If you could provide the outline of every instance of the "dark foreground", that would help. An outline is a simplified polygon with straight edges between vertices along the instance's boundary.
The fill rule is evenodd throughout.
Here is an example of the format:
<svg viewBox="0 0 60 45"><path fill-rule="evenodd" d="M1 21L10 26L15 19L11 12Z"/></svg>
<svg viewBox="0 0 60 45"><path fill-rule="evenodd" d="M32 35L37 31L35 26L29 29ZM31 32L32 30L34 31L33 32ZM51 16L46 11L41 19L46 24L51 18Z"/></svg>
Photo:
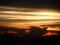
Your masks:
<svg viewBox="0 0 60 45"><path fill-rule="evenodd" d="M14 44L19 45L17 44L24 45L22 44L26 45L30 45L28 44L32 45L45 44L43 45L50 44L58 44L56 45L60 44L60 32L55 32L59 34L58 35L46 36L42 36L42 34L44 34L48 32L46 29L41 29L37 27L34 27L30 28L30 33L28 30L28 34L26 31L25 33L25 29L20 29L7 27L0 27L0 31L4 31L4 33L2 32L0 32L0 45L4 45L9 44L7 45L11 44L9 45ZM13 31L15 33L10 32ZM51 32L54 33L54 32L55 31ZM16 33L17 32L19 33Z"/></svg>
<svg viewBox="0 0 60 45"><path fill-rule="evenodd" d="M20 44L24 45L22 44L26 45L24 44L30 45L28 44L32 45L30 44L37 44L35 45L40 44L59 44L60 42L60 35L56 36L48 37L44 37L42 36L34 38L35 37L30 38L32 37L19 37L15 35L16 36L11 35L3 34L5 35L0 35L0 43L1 45L5 44L9 44L7 45L12 44L18 44L16 45Z"/></svg>

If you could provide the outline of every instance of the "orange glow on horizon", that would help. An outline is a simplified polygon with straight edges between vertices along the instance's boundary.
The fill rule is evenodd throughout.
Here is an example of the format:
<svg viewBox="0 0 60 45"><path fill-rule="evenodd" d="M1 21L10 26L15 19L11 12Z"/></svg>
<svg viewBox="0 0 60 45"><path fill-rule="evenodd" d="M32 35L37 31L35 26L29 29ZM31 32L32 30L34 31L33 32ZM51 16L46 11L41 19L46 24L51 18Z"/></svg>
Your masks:
<svg viewBox="0 0 60 45"><path fill-rule="evenodd" d="M55 36L59 34L55 32L48 32L42 36L49 36L47 37L51 36Z"/></svg>
<svg viewBox="0 0 60 45"><path fill-rule="evenodd" d="M29 28L28 30L25 30L25 33L29 33L30 32Z"/></svg>
<svg viewBox="0 0 60 45"><path fill-rule="evenodd" d="M28 29L31 27L29 26L37 26L41 28L44 28L42 24L40 27L40 23L34 24L35 23L29 24L31 23L26 24L28 23L24 24L26 23L14 22L0 22L0 26L9 27L19 28L23 28ZM60 31L60 29L57 25L57 27L50 27L46 25L44 25L48 27L47 30L50 31L48 30L55 31ZM51 22L50 21L50 23L51 23Z"/></svg>

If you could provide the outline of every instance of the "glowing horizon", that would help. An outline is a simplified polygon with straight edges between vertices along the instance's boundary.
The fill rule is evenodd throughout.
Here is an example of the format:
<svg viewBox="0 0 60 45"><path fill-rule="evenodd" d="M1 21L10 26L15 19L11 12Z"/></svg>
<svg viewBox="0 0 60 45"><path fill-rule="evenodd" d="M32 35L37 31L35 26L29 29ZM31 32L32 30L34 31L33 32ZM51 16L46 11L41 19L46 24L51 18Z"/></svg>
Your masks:
<svg viewBox="0 0 60 45"><path fill-rule="evenodd" d="M0 19L22 19L31 20L35 20L38 19L36 20L41 19L60 19L60 12L56 11L58 10L46 9L36 9L24 8L18 8L12 7L0 6L0 8L8 10L7 11L1 10L0 13ZM15 10L13 11L9 11L9 10ZM18 11L18 9L19 9L19 10Z"/></svg>
<svg viewBox="0 0 60 45"><path fill-rule="evenodd" d="M17 8L17 7L15 8L15 7L5 7L5 6L0 6L0 7L2 10L0 10L0 26L17 27L17 28L25 28L30 26L39 26L39 25L55 25L56 23L57 25L60 24L60 11L54 10L54 9L33 9L33 8ZM49 27L48 29L50 29L50 30L54 28L51 28ZM14 22L14 21L17 21L17 22ZM58 30L58 29L56 28ZM18 21L17 20L18 20ZM10 22L9 21L10 21ZM12 21L12 22L11 21ZM21 26L22 25L22 26ZM54 29L55 29L55 28Z"/></svg>
<svg viewBox="0 0 60 45"><path fill-rule="evenodd" d="M17 12L15 11L16 12L8 11L6 12L6 11L3 11L4 12L0 11L0 13L3 13L3 14L0 15L0 17L2 17L3 18L4 17L5 19L27 19L27 20L35 20L35 19L60 19L60 13L58 13L56 12L54 13L54 12ZM4 13L6 13L6 15L3 15ZM16 13L16 15L12 15ZM19 15L17 15L18 13ZM26 15L28 15L26 16ZM11 13L11 14L10 13ZM19 14L20 13L20 14ZM9 14L10 14L10 15ZM30 15L30 16L29 16Z"/></svg>

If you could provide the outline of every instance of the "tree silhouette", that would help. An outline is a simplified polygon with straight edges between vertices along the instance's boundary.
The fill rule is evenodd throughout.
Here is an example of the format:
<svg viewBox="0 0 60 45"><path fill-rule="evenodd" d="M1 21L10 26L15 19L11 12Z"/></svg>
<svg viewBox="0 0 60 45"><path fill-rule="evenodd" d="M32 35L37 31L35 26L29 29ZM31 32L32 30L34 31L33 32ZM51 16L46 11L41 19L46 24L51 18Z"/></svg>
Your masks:
<svg viewBox="0 0 60 45"><path fill-rule="evenodd" d="M34 26L31 26L30 29L30 35L33 37L37 37L42 36L42 34L46 33L47 29L47 27L43 28L38 27Z"/></svg>

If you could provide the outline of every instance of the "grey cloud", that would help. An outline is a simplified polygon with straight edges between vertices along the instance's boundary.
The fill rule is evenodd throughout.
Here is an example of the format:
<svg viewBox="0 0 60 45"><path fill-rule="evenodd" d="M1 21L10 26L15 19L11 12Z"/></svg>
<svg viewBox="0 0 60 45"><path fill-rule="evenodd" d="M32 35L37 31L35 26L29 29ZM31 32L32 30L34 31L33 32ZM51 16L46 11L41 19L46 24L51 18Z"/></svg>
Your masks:
<svg viewBox="0 0 60 45"><path fill-rule="evenodd" d="M8 15L6 16L11 15L17 15L28 16L48 16L46 15L41 15L29 14L14 14L4 13L0 13L0 15Z"/></svg>
<svg viewBox="0 0 60 45"><path fill-rule="evenodd" d="M20 22L21 20L24 21L38 21L38 22L42 21L49 22L47 21L54 22L60 22L60 19L34 19L36 20L32 19L17 19L13 17L0 17L0 22L2 19L2 21L6 20L13 21L11 20Z"/></svg>
<svg viewBox="0 0 60 45"><path fill-rule="evenodd" d="M16 20L18 19L0 19L0 22L26 22L35 21L37 20L30 20L20 19Z"/></svg>
<svg viewBox="0 0 60 45"><path fill-rule="evenodd" d="M39 10L40 9L28 8L23 8L22 6L22 8L10 7L4 6L0 6L0 10L3 11L17 11L28 12L34 12Z"/></svg>

